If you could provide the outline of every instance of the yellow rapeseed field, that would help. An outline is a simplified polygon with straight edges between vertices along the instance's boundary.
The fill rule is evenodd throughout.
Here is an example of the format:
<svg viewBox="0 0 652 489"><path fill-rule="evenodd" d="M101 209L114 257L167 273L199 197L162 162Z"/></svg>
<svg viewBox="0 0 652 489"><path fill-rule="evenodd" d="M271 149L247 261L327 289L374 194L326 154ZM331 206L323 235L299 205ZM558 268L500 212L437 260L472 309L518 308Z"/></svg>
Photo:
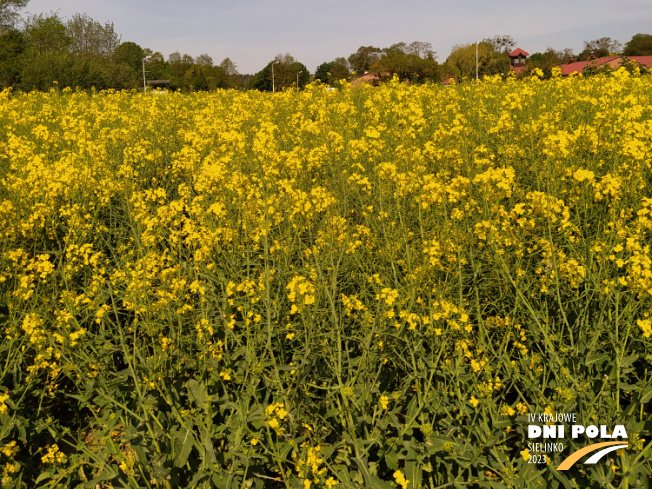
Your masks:
<svg viewBox="0 0 652 489"><path fill-rule="evenodd" d="M315 84L300 92L269 93L228 91L193 93L86 92L54 89L48 93L0 94L0 475L6 487L382 487L633 487L650 483L652 372L652 78L623 68L609 75L523 80L488 78L480 83L445 86L399 84L330 90ZM528 413L576 413L583 424L626 425L629 445L595 466L579 465L564 473L553 469L587 439L565 440L565 452L545 454L545 464L531 464L527 435Z"/></svg>

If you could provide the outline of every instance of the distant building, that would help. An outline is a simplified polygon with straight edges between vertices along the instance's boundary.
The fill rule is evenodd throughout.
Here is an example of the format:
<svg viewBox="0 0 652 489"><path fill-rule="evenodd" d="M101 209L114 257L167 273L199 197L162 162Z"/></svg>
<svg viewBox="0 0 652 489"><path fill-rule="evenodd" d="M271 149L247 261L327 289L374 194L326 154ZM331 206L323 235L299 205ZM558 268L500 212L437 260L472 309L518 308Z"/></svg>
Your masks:
<svg viewBox="0 0 652 489"><path fill-rule="evenodd" d="M525 51L520 48L516 48L513 52L509 53L509 55L511 62L511 66L515 74L519 74L527 69L526 64L526 59L529 53Z"/></svg>
<svg viewBox="0 0 652 489"><path fill-rule="evenodd" d="M573 73L582 73L586 67L604 67L609 66L613 68L617 68L620 67L625 59L632 60L640 64L649 68L652 68L652 56L631 56L627 57L621 56L614 56L598 58L595 58L595 54L591 53L591 59L584 61L575 61L572 57L569 63L561 65L562 76L567 76Z"/></svg>
<svg viewBox="0 0 652 489"><path fill-rule="evenodd" d="M374 86L378 86L381 80L391 78L391 74L387 72L379 73L374 73L370 72L364 74L353 80L348 82L353 86L357 87L363 84L369 84Z"/></svg>
<svg viewBox="0 0 652 489"><path fill-rule="evenodd" d="M380 78L377 74L373 73L366 73L349 82L353 86L357 87L363 84L370 84L374 86L378 86Z"/></svg>

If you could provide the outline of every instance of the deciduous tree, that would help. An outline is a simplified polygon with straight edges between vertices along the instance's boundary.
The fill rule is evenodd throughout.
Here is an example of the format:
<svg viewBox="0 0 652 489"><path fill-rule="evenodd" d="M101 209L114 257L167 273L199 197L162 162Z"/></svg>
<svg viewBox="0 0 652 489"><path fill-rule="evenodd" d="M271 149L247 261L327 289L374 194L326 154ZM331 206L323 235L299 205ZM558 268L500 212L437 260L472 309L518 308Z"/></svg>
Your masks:
<svg viewBox="0 0 652 489"><path fill-rule="evenodd" d="M491 38L487 38L483 39L483 42L488 43L493 49L495 53L506 55L513 51L516 46L516 42L511 35L496 35Z"/></svg>
<svg viewBox="0 0 652 489"><path fill-rule="evenodd" d="M449 72L453 76L459 81L465 79L471 79L475 77L476 71L476 43L471 44L459 45L454 46L445 63ZM478 71L479 75L484 74L480 72L479 67L487 62L493 50L490 44L484 42L477 44L478 64Z"/></svg>
<svg viewBox="0 0 652 489"><path fill-rule="evenodd" d="M111 58L115 50L120 44L120 36L115 32L113 22L108 22L103 25L96 21L86 14L75 13L72 17L66 24L66 32L71 41L70 46L71 52L78 55L86 55L92 58L107 60Z"/></svg>
<svg viewBox="0 0 652 489"><path fill-rule="evenodd" d="M548 47L543 53L539 52L533 53L527 59L527 70L526 74L529 74L532 70L537 68L543 71L545 77L547 78L552 75L552 68L556 67L563 64L568 63L572 54L572 50L568 48L564 50L558 51Z"/></svg>
<svg viewBox="0 0 652 489"><path fill-rule="evenodd" d="M400 80L413 82L440 81L442 77L441 69L434 58L434 52L426 46L430 43L414 43L408 44L401 42L384 49L380 58L371 68L381 79L397 75ZM416 52L421 52L423 57L416 54Z"/></svg>
<svg viewBox="0 0 652 489"><path fill-rule="evenodd" d="M634 35L631 40L626 43L623 52L624 56L648 55L652 55L652 34L647 34L639 33Z"/></svg>
<svg viewBox="0 0 652 489"><path fill-rule="evenodd" d="M18 17L17 11L22 8L26 6L29 0L0 0L0 29L14 26L16 21Z"/></svg>
<svg viewBox="0 0 652 489"><path fill-rule="evenodd" d="M324 62L318 66L315 72L315 79L327 84L331 83L330 82L330 72L334 62L330 61L331 62Z"/></svg>
<svg viewBox="0 0 652 489"><path fill-rule="evenodd" d="M351 72L349 68L349 65L346 59L342 57L338 57L332 62L332 66L330 68L330 76L329 83L334 84L338 82L343 79L348 80L351 76Z"/></svg>
<svg viewBox="0 0 652 489"><path fill-rule="evenodd" d="M429 42L418 41L414 41L407 45L405 50L406 54L414 54L419 57L425 59L436 59L436 52L432 48L432 44Z"/></svg>
<svg viewBox="0 0 652 489"><path fill-rule="evenodd" d="M71 39L67 33L65 24L59 17L57 13L52 12L48 15L43 13L35 15L28 16L24 23L24 32L27 49L32 53L60 52L66 50L70 45Z"/></svg>
<svg viewBox="0 0 652 489"><path fill-rule="evenodd" d="M381 49L373 46L360 46L357 51L348 57L348 61L353 71L354 71L359 75L361 75L368 71L371 66L380 58Z"/></svg>
<svg viewBox="0 0 652 489"><path fill-rule="evenodd" d="M596 58L604 57L621 52L622 48L622 44L618 40L613 40L609 37L603 37L598 39L584 42L584 48L579 57L580 60L589 60L592 52Z"/></svg>
<svg viewBox="0 0 652 489"><path fill-rule="evenodd" d="M309 72L305 65L297 61L288 53L276 55L275 59L253 77L251 84L251 88L257 89L263 91L281 90L285 88L296 86L297 77L299 82L299 88L303 87L309 82L310 76ZM273 77L274 79L272 82L272 63L274 63Z"/></svg>
<svg viewBox="0 0 652 489"><path fill-rule="evenodd" d="M341 56L332 61L323 63L316 69L315 78L329 85L333 85L343 79L346 80L350 79L351 74L347 60Z"/></svg>
<svg viewBox="0 0 652 489"><path fill-rule="evenodd" d="M222 70L224 78L224 88L235 88L238 83L237 78L239 74L237 69L237 65L227 56L218 66Z"/></svg>
<svg viewBox="0 0 652 489"><path fill-rule="evenodd" d="M206 67L212 67L214 63L212 57L205 53L204 53L200 55L195 59L195 64L200 65Z"/></svg>
<svg viewBox="0 0 652 489"><path fill-rule="evenodd" d="M8 29L2 34L0 34L0 88L4 88L14 86L20 81L21 63L21 57L25 49L25 42L23 34L18 30L12 29Z"/></svg>
<svg viewBox="0 0 652 489"><path fill-rule="evenodd" d="M113 57L114 63L124 63L132 69L136 71L140 71L142 66L143 48L137 44L131 41L122 43L114 50Z"/></svg>
<svg viewBox="0 0 652 489"><path fill-rule="evenodd" d="M143 57L146 59L145 64L145 68L147 72L146 79L173 79L173 71L169 63L166 62L164 56L158 51L154 52L148 48L143 48Z"/></svg>
<svg viewBox="0 0 652 489"><path fill-rule="evenodd" d="M477 70L479 76L502 74L506 74L510 69L511 64L509 58L505 52L496 51L492 42L483 41L477 44ZM476 72L476 43L462 45L456 45L447 59L446 63L449 74L459 79L471 79L475 78Z"/></svg>

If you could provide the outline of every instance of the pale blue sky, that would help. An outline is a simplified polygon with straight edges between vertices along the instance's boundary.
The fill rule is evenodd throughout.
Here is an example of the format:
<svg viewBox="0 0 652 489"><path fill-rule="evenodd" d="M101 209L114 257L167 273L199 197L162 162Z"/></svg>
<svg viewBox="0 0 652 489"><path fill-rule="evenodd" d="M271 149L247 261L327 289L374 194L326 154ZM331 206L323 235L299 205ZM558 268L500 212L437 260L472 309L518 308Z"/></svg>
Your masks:
<svg viewBox="0 0 652 489"><path fill-rule="evenodd" d="M347 57L363 44L385 47L397 42L429 41L437 53L437 60L443 63L455 44L469 43L499 34L509 34L516 40L518 46L531 53L544 50L549 46L555 49L571 48L580 52L584 41L607 36L625 43L636 33L652 33L652 0L525 0L404 0L400 2L387 0L148 0L30 0L23 13L35 13L57 11L65 20L77 12L86 14L100 22L112 21L122 41L131 41L167 56L175 50L195 56L207 52L217 64L227 56L233 60L241 73L256 73L279 53L289 52L313 72L319 64L339 56Z"/></svg>

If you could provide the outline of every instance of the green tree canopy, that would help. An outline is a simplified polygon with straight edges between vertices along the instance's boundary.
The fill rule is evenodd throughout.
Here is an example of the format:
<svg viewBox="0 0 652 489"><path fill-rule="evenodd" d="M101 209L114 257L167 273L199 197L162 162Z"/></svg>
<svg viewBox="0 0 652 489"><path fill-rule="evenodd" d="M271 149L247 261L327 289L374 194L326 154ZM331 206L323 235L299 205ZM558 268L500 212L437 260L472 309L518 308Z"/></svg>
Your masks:
<svg viewBox="0 0 652 489"><path fill-rule="evenodd" d="M168 64L173 74L172 79L171 88L183 88L189 79L193 79L197 74L186 76L187 72L194 66L194 58L188 54L183 55L177 51L172 53L168 57Z"/></svg>
<svg viewBox="0 0 652 489"><path fill-rule="evenodd" d="M232 61L228 56L222 60L218 66L222 71L224 78L224 88L235 88L238 84L238 78L239 74L238 72L236 63Z"/></svg>
<svg viewBox="0 0 652 489"><path fill-rule="evenodd" d="M212 67L214 63L212 57L205 53L200 55L194 60L195 64L207 67Z"/></svg>
<svg viewBox="0 0 652 489"><path fill-rule="evenodd" d="M631 40L626 43L623 52L624 56L648 55L652 55L652 34L646 34L640 33L633 36Z"/></svg>
<svg viewBox="0 0 652 489"><path fill-rule="evenodd" d="M552 75L552 68L569 62L570 58L572 55L572 50L569 48L559 51L549 47L543 53L537 52L530 55L527 60L528 73L537 68L543 71L545 77L547 78Z"/></svg>
<svg viewBox="0 0 652 489"><path fill-rule="evenodd" d="M123 63L125 64L135 71L139 72L142 68L143 48L134 42L123 42L114 50L113 57L114 62L118 63Z"/></svg>
<svg viewBox="0 0 652 489"><path fill-rule="evenodd" d="M420 42L415 42L408 44L401 42L384 49L380 59L372 66L371 70L377 74L380 78L390 77L396 74L400 80L413 82L440 81L442 77L442 72L438 64L434 58L434 52L430 43ZM420 57L417 53L421 53Z"/></svg>
<svg viewBox="0 0 652 489"><path fill-rule="evenodd" d="M24 32L27 49L31 52L41 53L52 52L61 52L67 49L71 43L71 39L67 32L66 26L56 13L52 12L48 15L41 13L42 14L28 16L25 21Z"/></svg>
<svg viewBox="0 0 652 489"><path fill-rule="evenodd" d="M13 27L18 17L17 11L22 8L26 6L29 0L0 0L0 30L3 28Z"/></svg>
<svg viewBox="0 0 652 489"><path fill-rule="evenodd" d="M7 29L0 37L0 89L16 85L20 81L21 65L21 57L25 49L25 40L21 31L13 29Z"/></svg>
<svg viewBox="0 0 652 489"><path fill-rule="evenodd" d="M332 63L330 70L330 78L329 83L334 84L343 79L347 80L351 77L351 73L348 62L344 57L337 57Z"/></svg>
<svg viewBox="0 0 652 489"><path fill-rule="evenodd" d="M359 75L361 75L368 71L371 67L380 57L381 49L373 46L360 46L357 51L349 56L347 61L350 63L351 69Z"/></svg>
<svg viewBox="0 0 652 489"><path fill-rule="evenodd" d="M483 42L488 43L493 49L495 53L506 55L513 51L516 46L516 42L511 35L497 35L491 38L487 38L483 39Z"/></svg>
<svg viewBox="0 0 652 489"><path fill-rule="evenodd" d="M21 74L20 87L25 90L49 90L55 80L60 87L67 87L87 89L94 87L99 90L110 88L122 89L134 87L134 78L131 71L126 66L103 62L86 55L77 55L67 51L46 51L41 53L35 52L29 53L24 60L24 64Z"/></svg>
<svg viewBox="0 0 652 489"><path fill-rule="evenodd" d="M164 56L158 51L155 52L148 48L143 48L143 56L145 60L146 79L151 80L162 80L160 79L171 80L174 78L174 72L170 64L166 62ZM171 88L181 88L177 86L171 86Z"/></svg>
<svg viewBox="0 0 652 489"><path fill-rule="evenodd" d="M129 88L134 88L142 86L142 69L143 49L137 44L133 42L125 42L117 46L113 53L112 59L113 64L116 68L116 74L119 73L122 81L116 82Z"/></svg>
<svg viewBox="0 0 652 489"><path fill-rule="evenodd" d="M255 75L250 85L252 88L264 91L281 90L285 88L295 87L298 79L299 88L303 87L310 81L310 74L305 65L299 62L292 56L288 53L283 55L279 54L276 58ZM272 63L274 66L272 71Z"/></svg>
<svg viewBox="0 0 652 489"><path fill-rule="evenodd" d="M318 66L315 72L315 79L320 81L326 84L330 84L330 75L331 69L334 63L333 60L329 62L324 62Z"/></svg>
<svg viewBox="0 0 652 489"><path fill-rule="evenodd" d="M342 57L339 57L332 61L323 63L316 69L315 78L329 85L333 85L343 79L348 80L351 76L351 72L349 68L349 65L346 59Z"/></svg>
<svg viewBox="0 0 652 489"><path fill-rule="evenodd" d="M622 49L622 45L618 40L613 40L609 37L603 37L598 39L584 42L584 49L579 55L579 60L589 60L593 52L596 58L605 57L614 54L620 53Z"/></svg>
<svg viewBox="0 0 652 489"><path fill-rule="evenodd" d="M456 45L446 60L446 68L449 74L461 80L468 79L474 79L476 71L476 43L470 44ZM478 54L478 76L505 74L510 70L511 63L509 57L503 52L496 51L491 43L483 41L477 44Z"/></svg>
<svg viewBox="0 0 652 489"><path fill-rule="evenodd" d="M237 78L238 74L236 66L229 58L225 58L219 65L215 65L211 56L205 53L200 55L195 58L187 54L182 54L177 51L169 55L167 64L172 74L170 88L180 88L186 90L211 90L221 88L231 88L237 85Z"/></svg>
<svg viewBox="0 0 652 489"><path fill-rule="evenodd" d="M436 59L436 52L432 49L432 45L428 42L418 41L414 41L405 46L405 54L413 54L423 59Z"/></svg>
<svg viewBox="0 0 652 489"><path fill-rule="evenodd" d="M194 64L185 72L183 81L184 87L193 90L209 90L208 74L209 74L206 66L197 64Z"/></svg>
<svg viewBox="0 0 652 489"><path fill-rule="evenodd" d="M120 44L120 36L115 32L113 22L108 22L103 25L93 19L86 14L75 13L72 17L66 24L66 32L70 40L70 50L75 54L84 54L96 59L111 59L115 50Z"/></svg>
<svg viewBox="0 0 652 489"><path fill-rule="evenodd" d="M228 76L233 76L238 75L238 72L236 63L232 61L229 57L225 57L219 65L225 72Z"/></svg>

